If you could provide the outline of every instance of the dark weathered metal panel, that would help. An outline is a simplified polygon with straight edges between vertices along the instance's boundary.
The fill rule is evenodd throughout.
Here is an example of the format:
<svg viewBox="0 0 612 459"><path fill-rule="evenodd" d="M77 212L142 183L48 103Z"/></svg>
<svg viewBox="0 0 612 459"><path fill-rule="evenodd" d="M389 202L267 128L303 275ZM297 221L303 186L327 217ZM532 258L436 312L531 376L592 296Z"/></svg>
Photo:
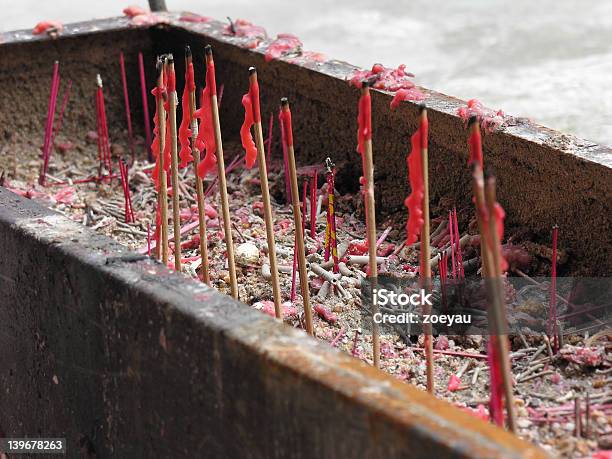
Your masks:
<svg viewBox="0 0 612 459"><path fill-rule="evenodd" d="M7 436L44 435L65 436L68 440L68 457L79 457L78 450L88 450L100 457L243 457L266 458L358 457L465 458L543 458L543 453L525 442L315 340L197 282L171 272L153 260L120 261L127 254L123 246L0 188L0 373L0 430Z"/></svg>

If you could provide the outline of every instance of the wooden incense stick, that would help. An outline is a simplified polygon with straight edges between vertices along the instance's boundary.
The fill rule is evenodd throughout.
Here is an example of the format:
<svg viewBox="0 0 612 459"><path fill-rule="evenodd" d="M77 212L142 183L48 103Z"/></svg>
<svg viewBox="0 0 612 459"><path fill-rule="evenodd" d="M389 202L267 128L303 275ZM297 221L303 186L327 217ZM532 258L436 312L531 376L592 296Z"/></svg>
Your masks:
<svg viewBox="0 0 612 459"><path fill-rule="evenodd" d="M488 213L489 233L492 244L490 245L491 253L490 261L492 262L489 273L495 292L492 313L496 336L496 341L500 362L508 423L509 431L516 432L516 418L514 409L512 379L509 355L507 333L507 320L505 316L505 297L501 265L501 245L495 216L496 194L496 187L495 178L491 176L485 180L485 199Z"/></svg>
<svg viewBox="0 0 612 459"><path fill-rule="evenodd" d="M298 185L292 131L290 106L287 99L283 98L281 101L282 110L284 115L283 126L285 133L284 139L286 143L290 178L291 194L292 203L294 218L294 225L296 237L296 248L300 280L301 290L303 301L306 330L308 334L313 335L312 313L311 309L307 268L305 254L305 247Z"/></svg>
<svg viewBox="0 0 612 459"><path fill-rule="evenodd" d="M196 183L196 193L198 212L200 245L201 265L202 281L210 286L209 263L207 241L207 231L205 209L205 200L202 180L197 173L197 168L200 161L200 152L197 146L198 126L196 116L195 118L196 102L195 85L190 92L189 97L189 110L191 122L191 142L194 172ZM185 51L186 66L192 65L192 55L190 47L186 46ZM187 109L183 106L183 110Z"/></svg>
<svg viewBox="0 0 612 459"><path fill-rule="evenodd" d="M276 318L281 320L281 302L279 278L275 247L274 230L266 165L264 147L261 118L259 107L259 94L257 94L257 100L252 101L254 114L255 141L257 150L257 159L260 178L266 230L268 250L268 255L270 263L271 277ZM249 67L249 74L250 85L258 87L257 74L255 67Z"/></svg>
<svg viewBox="0 0 612 459"><path fill-rule="evenodd" d="M174 238L174 246L175 270L180 271L181 267L180 218L180 195L178 175L178 158L177 127L176 112L178 100L176 89L174 62L172 54L167 57L169 87L168 88L169 107L170 139L165 141L171 141L171 167L170 171L171 175L172 191L173 218Z"/></svg>
<svg viewBox="0 0 612 459"><path fill-rule="evenodd" d="M157 100L159 138L159 156L158 160L159 168L159 203L161 215L161 228L160 235L162 242L159 251L159 256L165 265L168 261L168 243L167 210L167 179L164 162L164 152L166 141L166 118L163 97L159 97ZM167 65L165 61L158 60L158 78L157 85L160 92L164 90L164 77Z"/></svg>
<svg viewBox="0 0 612 459"><path fill-rule="evenodd" d="M420 241L420 255L421 253L420 272L421 286L427 293L431 288L431 266L429 261L431 257L430 248L430 226L429 203L428 150L426 126L428 121L426 108L422 107L420 112L421 138L421 155L423 178L423 223ZM432 328L431 323L426 323L423 329L425 337L425 343L424 343L426 359L427 387L428 392L434 393L433 354L433 347ZM430 313L430 307L423 305L425 315Z"/></svg>
<svg viewBox="0 0 612 459"><path fill-rule="evenodd" d="M238 299L238 288L235 261L231 221L225 171L224 158L220 123L219 110L216 91L216 81L214 73L207 81L211 81L214 88L210 88L212 117L215 135L217 165L220 195L223 218L228 266L230 277L230 284L231 294L234 299ZM206 61L208 71L214 72L214 62L212 48L209 44L205 49Z"/></svg>
<svg viewBox="0 0 612 459"><path fill-rule="evenodd" d="M377 254L376 243L377 239L375 213L374 185L373 162L372 143L371 136L367 136L364 141L364 165L366 220L369 261L369 277L372 285L372 289L376 289L377 275ZM372 327L373 366L378 368L380 365L380 351L379 324L372 320ZM369 86L365 81L362 86L362 96L369 96ZM378 312L378 305L372 301L372 317Z"/></svg>

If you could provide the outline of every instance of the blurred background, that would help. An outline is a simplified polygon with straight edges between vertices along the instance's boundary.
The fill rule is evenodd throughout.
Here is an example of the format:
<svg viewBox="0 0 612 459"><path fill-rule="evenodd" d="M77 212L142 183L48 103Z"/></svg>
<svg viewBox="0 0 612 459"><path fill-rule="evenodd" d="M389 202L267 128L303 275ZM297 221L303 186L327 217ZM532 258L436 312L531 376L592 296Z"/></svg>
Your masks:
<svg viewBox="0 0 612 459"><path fill-rule="evenodd" d="M591 140L612 145L612 44L612 2L605 0L582 2L571 0L516 0L509 2L502 0L451 1L447 0L380 0L376 2L361 0L312 0L301 2L273 0L166 0L169 9L190 11L221 20L227 17L247 19L266 28L271 37L283 31L297 34L308 49L367 68L377 61L391 67L403 63L415 74L417 84L464 99L477 98L490 108L503 110L508 114L530 118L535 122ZM65 23L121 15L129 0L80 1L66 0L41 1L27 0L1 1L0 31L31 28L40 20L56 19ZM148 7L147 2L140 0L132 4Z"/></svg>

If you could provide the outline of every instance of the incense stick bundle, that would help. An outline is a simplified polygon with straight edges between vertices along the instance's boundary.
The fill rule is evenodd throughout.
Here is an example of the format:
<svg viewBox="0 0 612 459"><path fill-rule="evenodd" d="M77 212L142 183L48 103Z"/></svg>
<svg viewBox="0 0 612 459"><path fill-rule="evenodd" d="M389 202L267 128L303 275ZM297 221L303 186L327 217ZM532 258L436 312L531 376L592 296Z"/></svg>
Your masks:
<svg viewBox="0 0 612 459"><path fill-rule="evenodd" d="M488 177L485 182L485 198L488 215L489 233L492 265L489 272L492 278L494 291L492 314L498 354L500 361L508 422L509 429L514 433L516 428L516 418L514 409L512 379L509 354L509 345L507 335L507 319L505 315L505 294L503 285L501 243L497 226L497 220L494 216L497 206L495 177Z"/></svg>
<svg viewBox="0 0 612 459"><path fill-rule="evenodd" d="M167 88L169 101L169 111L168 115L170 126L171 165L170 174L171 172L172 193L173 215L174 239L174 246L175 270L181 271L181 254L180 231L180 194L178 176L178 158L177 127L176 112L178 100L176 89L176 80L173 56L171 54L167 56L168 74Z"/></svg>
<svg viewBox="0 0 612 459"><path fill-rule="evenodd" d="M256 67L249 67L249 81L250 83L249 94L251 98L252 110L252 116L254 123L255 141L257 152L257 160L258 164L264 210L264 216L271 273L271 277L276 318L280 320L282 318L281 309L281 302L280 287L276 254L273 221L267 173L265 157L260 109L259 90Z"/></svg>
<svg viewBox="0 0 612 459"><path fill-rule="evenodd" d="M156 97L157 111L157 115L159 150L157 154L158 170L158 182L159 186L158 199L161 217L160 226L160 231L161 243L157 242L156 252L164 264L167 264L168 260L167 195L167 179L164 161L164 153L166 142L166 117L163 94L165 93L165 85L164 76L166 73L166 62L158 58L157 69L158 74L157 81L157 93Z"/></svg>
<svg viewBox="0 0 612 459"><path fill-rule="evenodd" d="M290 178L291 194L296 238L296 248L295 252L297 257L299 270L302 298L303 297L304 314L307 334L313 335L312 313L311 309L307 267L305 255L305 247L300 205L299 200L299 196L293 139L291 115L288 99L284 98L281 101L283 120L283 127L285 131L284 139L287 148Z"/></svg>
<svg viewBox="0 0 612 459"><path fill-rule="evenodd" d="M185 83L189 92L189 102L188 107L183 107L182 110L189 110L191 125L191 143L194 171L196 186L196 195L198 212L200 247L202 281L210 286L209 261L207 239L207 231L205 209L205 199L203 189L203 182L197 172L197 168L200 161L200 152L197 146L198 128L198 124L195 115L196 105L195 84L193 72L193 68L192 55L190 47L186 46L185 51L187 83Z"/></svg>
<svg viewBox="0 0 612 459"><path fill-rule="evenodd" d="M558 227L556 224L553 228L552 239L552 261L551 284L550 290L549 313L547 328L548 336L553 338L553 349L554 353L557 353L559 348L559 336L557 310L557 290L556 286L557 280L557 253L558 231Z"/></svg>
<svg viewBox="0 0 612 459"><path fill-rule="evenodd" d="M103 83L99 73L96 77L97 88L96 93L97 121L98 127L98 151L100 163L100 167L99 176L102 177L102 168L106 167L108 174L109 181L112 181L112 162L110 148L108 129L103 90Z"/></svg>
<svg viewBox="0 0 612 459"><path fill-rule="evenodd" d="M423 223L420 242L420 266L419 270L421 282L421 287L427 292L431 291L430 238L429 194L428 155L428 127L427 110L423 105L420 115L421 143L421 158L423 178ZM427 379L427 391L434 394L433 353L432 325L428 321L423 328L425 341L424 343L426 359ZM429 306L423 305L423 314L429 314L431 310Z"/></svg>
<svg viewBox="0 0 612 459"><path fill-rule="evenodd" d="M210 103L214 128L214 135L216 146L217 174L218 178L223 218L225 239L229 273L230 277L230 286L231 294L234 299L238 299L238 290L231 221L225 171L223 146L222 141L219 111L219 103L217 99L216 82L216 78L212 48L209 44L205 49L206 62L207 68L207 86L210 86Z"/></svg>
<svg viewBox="0 0 612 459"><path fill-rule="evenodd" d="M505 297L503 289L501 262L501 247L495 214L496 210L495 184L494 180L487 180L486 191L482 165L482 151L473 151L471 163L473 170L473 190L476 207L476 212L481 238L482 273L486 283L490 304L488 310L490 335L490 345L493 352L491 360L494 366L500 364L500 372L505 400L509 429L514 432L516 423L513 400L512 381L508 348L508 339L503 333L507 333L507 325L505 317ZM480 149L480 128L477 119L471 119L470 124L476 149ZM495 368L491 367L492 377L495 372ZM499 413L491 413L499 417Z"/></svg>

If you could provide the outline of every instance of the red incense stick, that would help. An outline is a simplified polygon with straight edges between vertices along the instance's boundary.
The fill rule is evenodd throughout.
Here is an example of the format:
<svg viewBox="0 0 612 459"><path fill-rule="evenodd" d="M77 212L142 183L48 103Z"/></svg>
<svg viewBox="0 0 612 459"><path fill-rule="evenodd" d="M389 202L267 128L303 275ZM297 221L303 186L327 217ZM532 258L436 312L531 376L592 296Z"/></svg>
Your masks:
<svg viewBox="0 0 612 459"><path fill-rule="evenodd" d="M45 126L45 134L42 155L43 163L39 177L39 184L44 186L52 144L52 137L53 123L57 99L57 94L59 87L59 62L55 61L54 63L51 89L48 106L47 118Z"/></svg>
<svg viewBox="0 0 612 459"><path fill-rule="evenodd" d="M126 161L125 163L124 161L124 165L126 180L126 187L127 199L129 210L131 222L133 223L135 222L135 218L131 199L131 194L129 186L129 166Z"/></svg>
<svg viewBox="0 0 612 459"><path fill-rule="evenodd" d="M124 55L122 51L120 53L120 67L123 89L124 101L128 133L128 137L129 141L130 151L132 155L132 162L135 157L135 153L133 135L132 127L130 106L127 85L127 81L125 68Z"/></svg>
<svg viewBox="0 0 612 459"><path fill-rule="evenodd" d="M130 223L130 212L128 203L127 184L125 165L121 158L119 161L119 166L121 179L121 183L123 191L124 197L124 213L125 217L124 219L125 223Z"/></svg>
<svg viewBox="0 0 612 459"><path fill-rule="evenodd" d="M148 221L147 226L147 254L150 258L151 254L151 239L150 224Z"/></svg>
<svg viewBox="0 0 612 459"><path fill-rule="evenodd" d="M271 148L273 131L273 127L274 117L272 111L270 114L269 122L268 137L266 140L266 155L267 169L270 170L271 160Z"/></svg>
<svg viewBox="0 0 612 459"><path fill-rule="evenodd" d="M283 117L279 115L279 119L281 131L281 140L283 156L283 162L285 178L285 190L288 202L291 202L292 197L291 195L291 191L289 179L289 168L287 154L287 149L285 137Z"/></svg>
<svg viewBox="0 0 612 459"><path fill-rule="evenodd" d="M99 74L97 76L97 83L98 87L96 92L97 108L98 136L99 158L101 161L101 169L104 165L108 171L108 176L109 180L112 180L112 165L107 122L104 99L102 80Z"/></svg>
<svg viewBox="0 0 612 459"><path fill-rule="evenodd" d="M316 205L318 187L317 184L318 173L315 168L311 179L310 198L310 235L312 238L316 238L316 211L317 203Z"/></svg>
<svg viewBox="0 0 612 459"><path fill-rule="evenodd" d="M142 103L145 128L145 144L147 152L148 159L150 162L154 159L152 155L151 148L152 139L148 103L148 94L145 74L143 56L141 51L138 55L139 64L139 68L141 92Z"/></svg>
<svg viewBox="0 0 612 459"><path fill-rule="evenodd" d="M558 347L557 304L557 291L556 287L557 269L557 249L558 227L556 224L553 228L552 239L553 248L552 261L551 286L550 293L550 306L549 311L548 332L553 338L553 349L556 354L558 351Z"/></svg>
<svg viewBox="0 0 612 459"><path fill-rule="evenodd" d="M453 216L451 211L449 211L449 232L450 238L451 260L451 265L452 275L453 279L456 279L456 275L455 252L455 238L459 237L455 234L454 236L454 231Z"/></svg>
<svg viewBox="0 0 612 459"><path fill-rule="evenodd" d="M303 188L302 209L302 221L305 228L306 214L307 210L306 209L306 202L308 194L308 179L306 178L303 183Z"/></svg>
<svg viewBox="0 0 612 459"><path fill-rule="evenodd" d="M53 135L53 139L54 141L60 131L63 120L64 113L68 102L71 90L72 84L72 80L69 80L68 85L65 91L60 110L56 127L55 127Z"/></svg>
<svg viewBox="0 0 612 459"><path fill-rule="evenodd" d="M453 209L453 215L454 233L456 237L456 252L459 278L464 280L465 276L462 258L462 251L460 241L460 235L458 227L457 212L455 206Z"/></svg>
<svg viewBox="0 0 612 459"><path fill-rule="evenodd" d="M221 106L224 89L224 84L220 84L218 91L218 94L217 99L218 97L217 105L220 110Z"/></svg>

